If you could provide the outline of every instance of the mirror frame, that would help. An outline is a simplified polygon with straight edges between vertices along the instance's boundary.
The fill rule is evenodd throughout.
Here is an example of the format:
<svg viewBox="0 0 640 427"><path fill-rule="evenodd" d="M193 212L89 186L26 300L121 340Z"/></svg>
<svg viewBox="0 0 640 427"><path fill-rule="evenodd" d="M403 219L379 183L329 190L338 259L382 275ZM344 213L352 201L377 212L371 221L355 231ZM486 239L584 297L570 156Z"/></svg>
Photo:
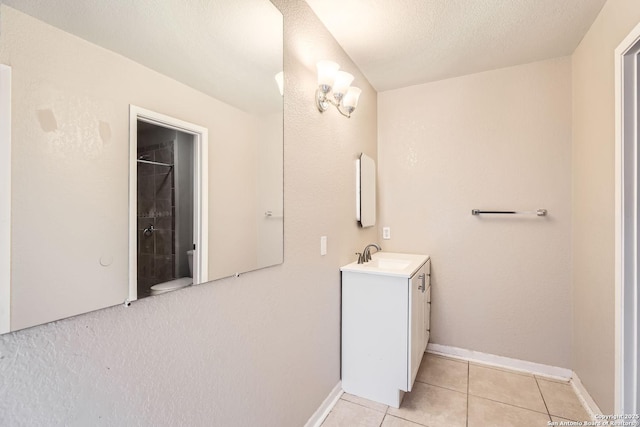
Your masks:
<svg viewBox="0 0 640 427"><path fill-rule="evenodd" d="M10 318L11 272L11 141L11 67L0 63L0 334L10 332Z"/></svg>
<svg viewBox="0 0 640 427"><path fill-rule="evenodd" d="M376 223L376 168L375 161L364 153L361 153L356 163L356 206L357 212L356 217L361 227L365 228L374 226Z"/></svg>
<svg viewBox="0 0 640 427"><path fill-rule="evenodd" d="M18 257L12 257L12 228L11 208L12 196L11 191L13 186L17 185L12 175L12 144L17 142L12 139L12 133L11 66L0 64L0 334L14 331L62 319L69 316L45 316L46 320L28 325L11 328L11 296L12 276L11 269L12 263ZM252 268L240 272L244 273L282 264L284 260L284 227L282 226L278 237L280 249L277 262L263 265L256 265ZM277 190L281 193L278 197L281 204L279 210L284 210L284 195L283 166L282 162L273 166L280 168L279 184ZM202 196L200 202L205 206L209 206L208 180L206 176L201 180L201 186L199 190ZM196 234L200 237L199 248L208 245L209 231L205 224ZM209 281L209 266L206 260L201 262L202 278L199 282L204 283ZM280 119L280 128L278 138L280 146L278 150L279 156L283 161L284 142L283 137L283 123ZM109 303L105 305L103 299L101 307L87 309L71 316L86 313L120 304ZM205 144L201 152L204 163L209 157ZM131 248L136 248L136 244L131 245L131 236L129 236L128 245L130 253L125 256L130 258ZM129 277L136 272L130 263L128 267ZM280 108L277 114L283 116L284 104L280 101ZM208 128L203 128L203 140L207 140ZM20 312L29 313L29 306L25 305ZM231 105L211 95L207 95L227 105ZM274 218L283 218L283 214L277 212ZM138 222L129 218L129 226ZM281 13L269 0L265 0L276 10ZM283 32L283 20L282 18L279 32ZM226 278L231 276L215 277L214 280ZM280 62L283 62L283 52L280 52ZM129 293L131 289L130 281L127 285ZM129 300L119 300L128 305ZM129 151L131 151L131 140L129 140ZM274 84L274 89L277 94L277 85ZM130 178L136 174L130 172ZM132 179L128 181L130 188ZM32 18L42 22L39 18ZM14 174L17 169L13 168ZM14 84L18 82L16 78ZM276 188L274 184L274 193Z"/></svg>

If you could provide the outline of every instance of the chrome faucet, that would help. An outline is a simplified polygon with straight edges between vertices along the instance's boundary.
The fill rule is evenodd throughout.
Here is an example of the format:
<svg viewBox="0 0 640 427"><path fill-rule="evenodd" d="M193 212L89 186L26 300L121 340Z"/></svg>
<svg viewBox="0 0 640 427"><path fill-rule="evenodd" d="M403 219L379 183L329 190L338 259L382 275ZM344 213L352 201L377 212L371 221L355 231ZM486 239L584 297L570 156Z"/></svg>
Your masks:
<svg viewBox="0 0 640 427"><path fill-rule="evenodd" d="M377 251L381 251L383 249L377 244L373 243L366 246L362 254L363 262L367 262L372 260L371 255L370 248L372 247L376 248Z"/></svg>

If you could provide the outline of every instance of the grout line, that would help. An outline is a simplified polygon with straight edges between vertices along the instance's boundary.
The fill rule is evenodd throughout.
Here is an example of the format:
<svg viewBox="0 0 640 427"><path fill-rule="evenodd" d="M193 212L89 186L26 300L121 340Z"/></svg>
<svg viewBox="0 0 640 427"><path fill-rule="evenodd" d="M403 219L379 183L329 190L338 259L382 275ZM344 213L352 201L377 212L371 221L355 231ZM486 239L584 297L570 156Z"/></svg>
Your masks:
<svg viewBox="0 0 640 427"><path fill-rule="evenodd" d="M548 417L549 417L549 421L553 421L551 417L551 415L545 399L538 382L538 378L534 375L534 378L540 394L542 398L544 404L547 411Z"/></svg>
<svg viewBox="0 0 640 427"><path fill-rule="evenodd" d="M429 427L430 426L420 423L422 422L417 422L403 417L402 415L396 414L389 414L389 415L409 422L415 424L419 426L425 427Z"/></svg>
<svg viewBox="0 0 640 427"><path fill-rule="evenodd" d="M448 388L440 385L430 384L431 383L420 382L422 384L427 385L430 387L434 387L449 391L450 391L461 394L465 394L465 392ZM416 380L416 382L419 382L419 381Z"/></svg>
<svg viewBox="0 0 640 427"><path fill-rule="evenodd" d="M388 407L386 408L384 412L381 411L370 407L360 403L351 401L347 399L343 399L341 396L339 400L342 400L346 402L360 406L364 408L369 409L376 412L386 414L388 410L389 405L384 405Z"/></svg>
<svg viewBox="0 0 640 427"><path fill-rule="evenodd" d="M386 408L381 421L379 426L377 427L382 427L386 418L387 418L388 413L389 405L386 405Z"/></svg>
<svg viewBox="0 0 640 427"><path fill-rule="evenodd" d="M482 399L512 407L525 410L536 413L541 414L549 415L548 411L546 412L541 412L536 410L521 406L489 398L483 396L473 395L469 395L481 399Z"/></svg>
<svg viewBox="0 0 640 427"><path fill-rule="evenodd" d="M425 381L421 381L416 378L415 382L444 389L460 393L466 393L463 391L461 391L457 389L452 388L442 385L430 383ZM467 394L468 392L468 385L467 387Z"/></svg>

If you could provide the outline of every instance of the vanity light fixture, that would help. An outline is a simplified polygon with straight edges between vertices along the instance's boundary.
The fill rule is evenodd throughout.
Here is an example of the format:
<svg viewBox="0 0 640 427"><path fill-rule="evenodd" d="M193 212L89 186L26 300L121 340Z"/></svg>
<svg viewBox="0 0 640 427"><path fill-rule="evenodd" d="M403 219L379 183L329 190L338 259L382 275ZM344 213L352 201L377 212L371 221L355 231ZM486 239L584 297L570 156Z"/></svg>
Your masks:
<svg viewBox="0 0 640 427"><path fill-rule="evenodd" d="M331 61L324 60L317 63L318 81L318 88L316 91L316 103L320 112L324 112L329 108L329 104L334 105L341 114L349 118L351 114L357 106L359 97L362 91L358 88L350 85L355 76L343 71L339 71L340 66L336 63Z"/></svg>
<svg viewBox="0 0 640 427"><path fill-rule="evenodd" d="M280 94L283 96L283 87L284 83L283 78L284 78L283 71L280 71L275 75L275 79L277 83Z"/></svg>

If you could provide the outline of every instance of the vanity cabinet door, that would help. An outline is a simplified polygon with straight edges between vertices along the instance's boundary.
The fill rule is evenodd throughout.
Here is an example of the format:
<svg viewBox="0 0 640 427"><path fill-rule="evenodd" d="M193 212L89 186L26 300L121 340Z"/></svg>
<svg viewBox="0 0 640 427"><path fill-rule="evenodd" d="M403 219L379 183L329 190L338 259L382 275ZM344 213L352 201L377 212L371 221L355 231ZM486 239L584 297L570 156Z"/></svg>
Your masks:
<svg viewBox="0 0 640 427"><path fill-rule="evenodd" d="M431 287L427 288L426 296L424 326L425 341L424 346L425 346L424 351L426 352L427 347L430 337L430 323L431 301Z"/></svg>
<svg viewBox="0 0 640 427"><path fill-rule="evenodd" d="M429 340L430 336L431 296L431 260L429 259L426 263L424 267L426 276L426 283L424 319L424 349L425 353Z"/></svg>
<svg viewBox="0 0 640 427"><path fill-rule="evenodd" d="M410 350L408 356L408 387L407 391L411 391L414 382L423 356L426 343L425 329L426 279L425 268L423 265L409 280L409 315L408 319L409 329L409 337L410 341L409 346Z"/></svg>

